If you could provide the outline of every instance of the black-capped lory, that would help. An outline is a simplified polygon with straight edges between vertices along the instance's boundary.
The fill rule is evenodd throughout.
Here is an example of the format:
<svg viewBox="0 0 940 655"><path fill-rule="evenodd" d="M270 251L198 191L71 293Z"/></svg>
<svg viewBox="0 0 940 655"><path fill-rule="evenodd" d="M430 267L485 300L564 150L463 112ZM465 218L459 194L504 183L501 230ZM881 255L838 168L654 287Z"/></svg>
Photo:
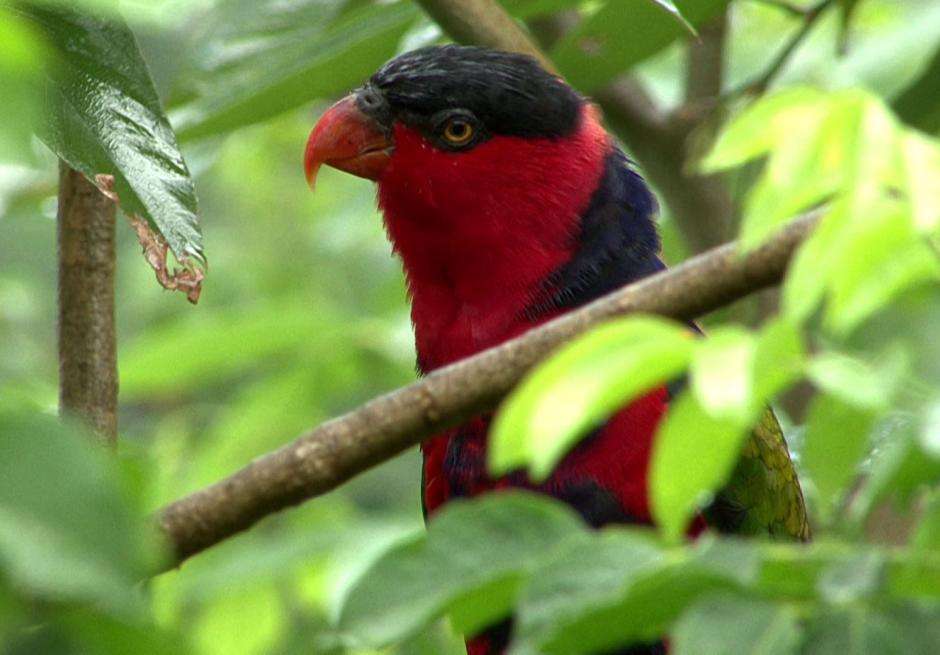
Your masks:
<svg viewBox="0 0 940 655"><path fill-rule="evenodd" d="M425 373L496 345L624 285L664 269L655 221L657 200L603 125L597 107L530 57L478 48L449 45L419 49L391 60L358 89L332 106L314 127L306 147L305 168L311 186L322 163L375 181L386 229L406 275L420 371ZM423 443L423 505L428 518L452 498L473 496L497 489L521 487L548 494L571 505L592 527L615 523L651 524L646 473L657 426L669 403L669 390L662 386L621 409L607 423L569 453L545 483L531 483L523 473L493 479L485 467L489 416L480 416ZM769 410L752 436L729 483L690 528L690 534L706 526L725 532L807 538L809 530L801 491L779 425ZM467 641L470 655L502 652L512 626L506 621ZM663 653L663 643L633 646L632 653Z"/></svg>

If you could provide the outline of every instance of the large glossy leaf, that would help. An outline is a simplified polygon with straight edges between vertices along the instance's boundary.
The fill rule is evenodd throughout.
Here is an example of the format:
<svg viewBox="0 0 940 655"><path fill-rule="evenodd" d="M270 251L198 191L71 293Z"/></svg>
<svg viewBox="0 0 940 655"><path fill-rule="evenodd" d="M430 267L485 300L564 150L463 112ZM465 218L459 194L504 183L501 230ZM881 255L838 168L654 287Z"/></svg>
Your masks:
<svg viewBox="0 0 940 655"><path fill-rule="evenodd" d="M508 493L489 494L474 502L453 502L432 519L427 533L397 545L378 560L350 590L342 609L340 627L358 642L371 645L385 645L417 632L428 622L445 613L450 613L461 630L471 634L506 615L512 606L520 586L535 567L569 540L584 537L583 526L575 515L557 503L530 494Z"/></svg>
<svg viewBox="0 0 940 655"><path fill-rule="evenodd" d="M531 473L537 478L545 478L573 444L589 430L596 427L627 402L641 394L678 376L687 365L694 346L692 334L686 327L655 317L630 317L601 327L565 346L539 367L514 391L497 416L491 432L489 454L491 470L501 474L528 463Z"/></svg>
<svg viewBox="0 0 940 655"><path fill-rule="evenodd" d="M209 35L203 54L203 69L199 75L197 98L173 114L174 122L182 138L198 138L229 131L245 125L261 121L318 98L330 98L346 92L359 85L396 52L400 38L418 15L411 2L372 3L353 11L341 13L342 3L315 0L287 3L269 0L259 4L225 2L216 13L216 32Z"/></svg>
<svg viewBox="0 0 940 655"><path fill-rule="evenodd" d="M71 166L110 192L110 185L103 176L113 176L113 192L117 194L124 212L144 218L163 236L178 259L203 261L203 245L197 222L197 203L193 183L173 132L163 112L147 68L130 29L117 18L78 13L64 8L32 6L24 13L55 49L58 58L46 94L48 104L40 135L50 148Z"/></svg>
<svg viewBox="0 0 940 655"><path fill-rule="evenodd" d="M24 413L0 405L0 554L5 576L37 597L52 600L74 600L91 601L120 616L142 610L142 600L134 586L147 574L153 552L146 547L147 539L155 543L156 535L145 532L143 519L132 506L106 453L87 435L68 428L52 416Z"/></svg>
<svg viewBox="0 0 940 655"><path fill-rule="evenodd" d="M647 0L624 0L617 2L608 2L562 39L551 53L559 69L571 83L584 91L593 91L620 73L647 59L678 39L688 34L687 28L668 7L671 3ZM691 25L697 25L713 16L727 4L727 0L683 0L673 4Z"/></svg>

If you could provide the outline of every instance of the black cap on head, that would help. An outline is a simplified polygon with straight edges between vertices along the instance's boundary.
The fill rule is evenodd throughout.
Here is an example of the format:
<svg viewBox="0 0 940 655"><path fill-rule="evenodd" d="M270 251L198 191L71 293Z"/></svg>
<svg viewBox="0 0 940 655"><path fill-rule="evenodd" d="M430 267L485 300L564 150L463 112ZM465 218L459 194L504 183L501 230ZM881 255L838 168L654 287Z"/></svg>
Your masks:
<svg viewBox="0 0 940 655"><path fill-rule="evenodd" d="M358 93L358 106L388 127L395 118L426 131L434 130L440 115L456 111L466 112L477 120L489 135L508 135L524 137L561 137L570 134L576 127L584 99L561 79L546 71L530 56L496 51L478 47L447 45L428 47L403 54L384 65Z"/></svg>

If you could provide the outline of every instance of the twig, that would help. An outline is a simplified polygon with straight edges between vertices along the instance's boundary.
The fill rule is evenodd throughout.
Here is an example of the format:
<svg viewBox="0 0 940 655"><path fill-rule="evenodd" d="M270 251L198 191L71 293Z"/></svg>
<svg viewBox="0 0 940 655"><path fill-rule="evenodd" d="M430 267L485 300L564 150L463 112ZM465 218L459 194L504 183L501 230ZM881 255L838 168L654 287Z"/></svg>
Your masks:
<svg viewBox="0 0 940 655"><path fill-rule="evenodd" d="M835 0L822 0L802 13L802 22L799 28L779 52L765 72L757 78L745 84L728 94L726 101L743 95L758 95L764 93L782 71L794 53L803 42L824 12L833 4Z"/></svg>
<svg viewBox="0 0 940 655"><path fill-rule="evenodd" d="M815 225L816 216L807 216L790 224L763 247L743 256L732 243L691 259L676 267L628 286L497 347L437 371L411 385L375 399L345 415L315 428L291 443L256 460L224 480L169 505L159 513L158 521L173 547L177 563L249 527L268 515L329 491L358 474L441 431L492 409L532 366L560 344L612 317L634 312L649 312L686 321L714 310L758 290L779 283L795 249Z"/></svg>
<svg viewBox="0 0 940 655"><path fill-rule="evenodd" d="M115 224L116 205L80 173L60 161L58 208L58 301L59 305L58 330L60 412L82 417L104 441L112 445L117 439L117 376L114 316Z"/></svg>
<svg viewBox="0 0 940 655"><path fill-rule="evenodd" d="M786 12L794 16L801 17L805 16L812 8L801 6L787 0L751 0L754 2L772 7Z"/></svg>
<svg viewBox="0 0 940 655"><path fill-rule="evenodd" d="M474 44L512 52L528 54L536 58L546 70L557 72L553 63L534 43L524 31L496 0L420 0L418 2L443 30L458 42Z"/></svg>

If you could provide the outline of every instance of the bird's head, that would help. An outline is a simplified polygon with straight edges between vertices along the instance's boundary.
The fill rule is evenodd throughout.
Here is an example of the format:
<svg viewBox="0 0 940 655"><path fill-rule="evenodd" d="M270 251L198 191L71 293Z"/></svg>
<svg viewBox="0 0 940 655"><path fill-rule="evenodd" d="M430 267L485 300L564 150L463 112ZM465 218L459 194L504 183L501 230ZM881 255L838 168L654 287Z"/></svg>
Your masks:
<svg viewBox="0 0 940 655"><path fill-rule="evenodd" d="M508 184L544 185L551 190L584 183L570 169L576 165L590 166L592 175L599 174L599 163L609 143L593 106L557 76L545 71L532 57L473 47L450 45L419 49L400 56L387 63L361 87L329 108L314 128L306 146L305 166L308 182L313 186L319 167L324 164L378 182L380 187L394 185L398 192L408 190L440 211L443 205L469 202L474 205L483 193L498 194ZM587 127L587 142L582 138Z"/></svg>

